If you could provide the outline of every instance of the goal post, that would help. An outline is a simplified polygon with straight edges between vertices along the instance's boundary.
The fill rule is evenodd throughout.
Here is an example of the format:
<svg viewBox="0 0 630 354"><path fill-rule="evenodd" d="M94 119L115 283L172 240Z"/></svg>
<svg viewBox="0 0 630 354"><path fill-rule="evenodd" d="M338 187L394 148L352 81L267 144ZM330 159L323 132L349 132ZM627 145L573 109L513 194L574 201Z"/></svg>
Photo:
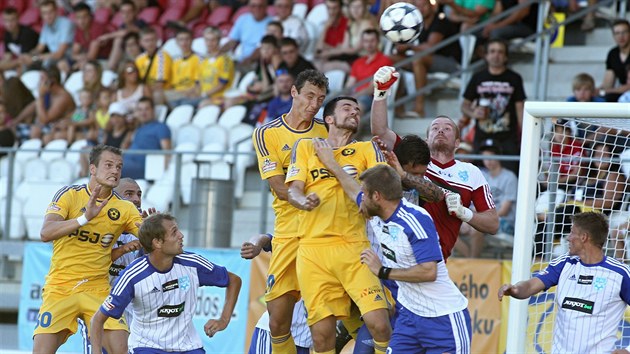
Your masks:
<svg viewBox="0 0 630 354"><path fill-rule="evenodd" d="M549 239L543 239L544 252L534 255L535 237L539 224L548 221L536 222L536 199L541 190L539 175L545 171L550 181L544 181L553 193L548 204L555 205L555 191L558 173L558 162L542 167L542 159L553 160L550 156L550 139L549 128L553 129L552 119L565 119L572 124L593 128L597 126L630 131L630 104L622 103L543 102L526 102L524 107L517 204L511 279L512 284L531 278L534 260L541 265L551 259L553 246ZM528 352L527 345L528 331L550 331L549 326L528 326L529 308L529 300L517 300L510 297L506 353L521 353ZM552 333L545 333L545 340L550 341ZM613 138L603 133L598 137ZM590 160L586 158L579 164ZM538 352L547 350L543 348Z"/></svg>

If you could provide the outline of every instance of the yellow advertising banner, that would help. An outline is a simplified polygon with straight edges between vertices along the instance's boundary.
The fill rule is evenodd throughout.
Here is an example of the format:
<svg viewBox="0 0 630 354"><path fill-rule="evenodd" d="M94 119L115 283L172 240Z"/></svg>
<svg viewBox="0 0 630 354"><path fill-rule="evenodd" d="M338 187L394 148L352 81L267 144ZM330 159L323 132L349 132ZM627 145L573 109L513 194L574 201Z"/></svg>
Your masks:
<svg viewBox="0 0 630 354"><path fill-rule="evenodd" d="M497 352L500 337L501 319L501 306L497 300L496 295L501 284L501 262L495 260L465 259L449 258L447 265L450 277L469 302L468 309L470 313L472 330L472 353L493 353Z"/></svg>

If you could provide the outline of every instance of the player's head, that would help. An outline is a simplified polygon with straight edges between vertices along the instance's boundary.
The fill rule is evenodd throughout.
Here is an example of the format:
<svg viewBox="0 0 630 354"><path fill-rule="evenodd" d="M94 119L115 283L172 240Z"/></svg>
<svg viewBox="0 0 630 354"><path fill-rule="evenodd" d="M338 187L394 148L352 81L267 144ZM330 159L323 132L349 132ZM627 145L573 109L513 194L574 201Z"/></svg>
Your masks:
<svg viewBox="0 0 630 354"><path fill-rule="evenodd" d="M115 188L119 183L122 170L123 161L122 160L122 153L120 149L115 147L100 144L94 147L93 147L89 155L89 164L90 178L95 180L100 185L111 188Z"/></svg>
<svg viewBox="0 0 630 354"><path fill-rule="evenodd" d="M571 231L568 238L569 246L569 253L572 255L580 254L584 249L587 242L598 248L602 248L606 242L608 234L609 227L605 214L594 212L586 212L573 215Z"/></svg>
<svg viewBox="0 0 630 354"><path fill-rule="evenodd" d="M362 190L364 194L362 202L360 207L362 212L369 217L376 216L380 216L383 209L383 204L387 202L393 202L398 203L402 197L402 188L400 176L394 169L387 165L377 165L365 171L359 176L359 180L362 181Z"/></svg>
<svg viewBox="0 0 630 354"><path fill-rule="evenodd" d="M120 179L118 186L114 190L116 193L126 200L130 201L139 209L141 209L141 202L142 192L138 184L134 179L127 177Z"/></svg>
<svg viewBox="0 0 630 354"><path fill-rule="evenodd" d="M460 142L460 132L458 126L451 118L442 115L437 117L433 121L429 127L427 133L428 138L427 141L431 151L440 151L453 154Z"/></svg>
<svg viewBox="0 0 630 354"><path fill-rule="evenodd" d="M291 113L299 116L303 116L305 120L312 120L322 106L328 90L328 80L324 74L316 70L307 70L302 72L297 76L296 81L291 90L291 94L293 98Z"/></svg>
<svg viewBox="0 0 630 354"><path fill-rule="evenodd" d="M324 108L323 114L323 118L326 129L330 131L330 127L333 126L338 129L351 131L352 133L356 133L359 127L360 117L361 111L358 102L354 97L346 96L339 96L328 102Z"/></svg>
<svg viewBox="0 0 630 354"><path fill-rule="evenodd" d="M399 144L395 147L393 151L395 154L403 169L410 174L423 177L430 162L430 152L429 147L425 140L416 135L406 135L401 140Z"/></svg>
<svg viewBox="0 0 630 354"><path fill-rule="evenodd" d="M158 251L165 255L174 256L183 253L183 235L178 227L176 218L168 213L156 213L147 217L142 223L139 230L139 240L144 249L148 253Z"/></svg>

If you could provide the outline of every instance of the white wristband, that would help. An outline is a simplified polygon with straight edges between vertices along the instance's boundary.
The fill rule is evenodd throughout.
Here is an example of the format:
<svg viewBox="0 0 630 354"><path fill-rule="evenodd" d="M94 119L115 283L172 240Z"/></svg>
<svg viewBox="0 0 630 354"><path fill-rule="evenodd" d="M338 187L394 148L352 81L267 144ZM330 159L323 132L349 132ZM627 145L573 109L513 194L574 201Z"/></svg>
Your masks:
<svg viewBox="0 0 630 354"><path fill-rule="evenodd" d="M460 219L461 220L464 222L469 222L473 217L473 211L468 208L464 207L463 208L464 213Z"/></svg>
<svg viewBox="0 0 630 354"><path fill-rule="evenodd" d="M81 216L76 219L80 226L82 226L86 225L89 221L86 217L85 214L82 214Z"/></svg>

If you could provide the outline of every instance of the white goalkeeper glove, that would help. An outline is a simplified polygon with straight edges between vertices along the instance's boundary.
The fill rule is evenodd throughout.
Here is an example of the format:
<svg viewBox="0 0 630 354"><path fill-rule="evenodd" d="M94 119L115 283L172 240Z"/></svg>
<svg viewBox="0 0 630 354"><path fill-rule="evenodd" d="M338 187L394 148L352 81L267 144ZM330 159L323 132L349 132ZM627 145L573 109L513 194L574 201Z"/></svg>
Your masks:
<svg viewBox="0 0 630 354"><path fill-rule="evenodd" d="M473 217L473 212L468 207L463 206L460 195L456 193L448 192L450 193L446 193L445 199L448 211L451 215L455 216L464 222L469 222Z"/></svg>
<svg viewBox="0 0 630 354"><path fill-rule="evenodd" d="M394 67L388 66L382 66L374 75L373 81L374 87L374 94L373 98L375 101L382 100L386 99L388 95L389 90L398 79L400 75L399 74Z"/></svg>

